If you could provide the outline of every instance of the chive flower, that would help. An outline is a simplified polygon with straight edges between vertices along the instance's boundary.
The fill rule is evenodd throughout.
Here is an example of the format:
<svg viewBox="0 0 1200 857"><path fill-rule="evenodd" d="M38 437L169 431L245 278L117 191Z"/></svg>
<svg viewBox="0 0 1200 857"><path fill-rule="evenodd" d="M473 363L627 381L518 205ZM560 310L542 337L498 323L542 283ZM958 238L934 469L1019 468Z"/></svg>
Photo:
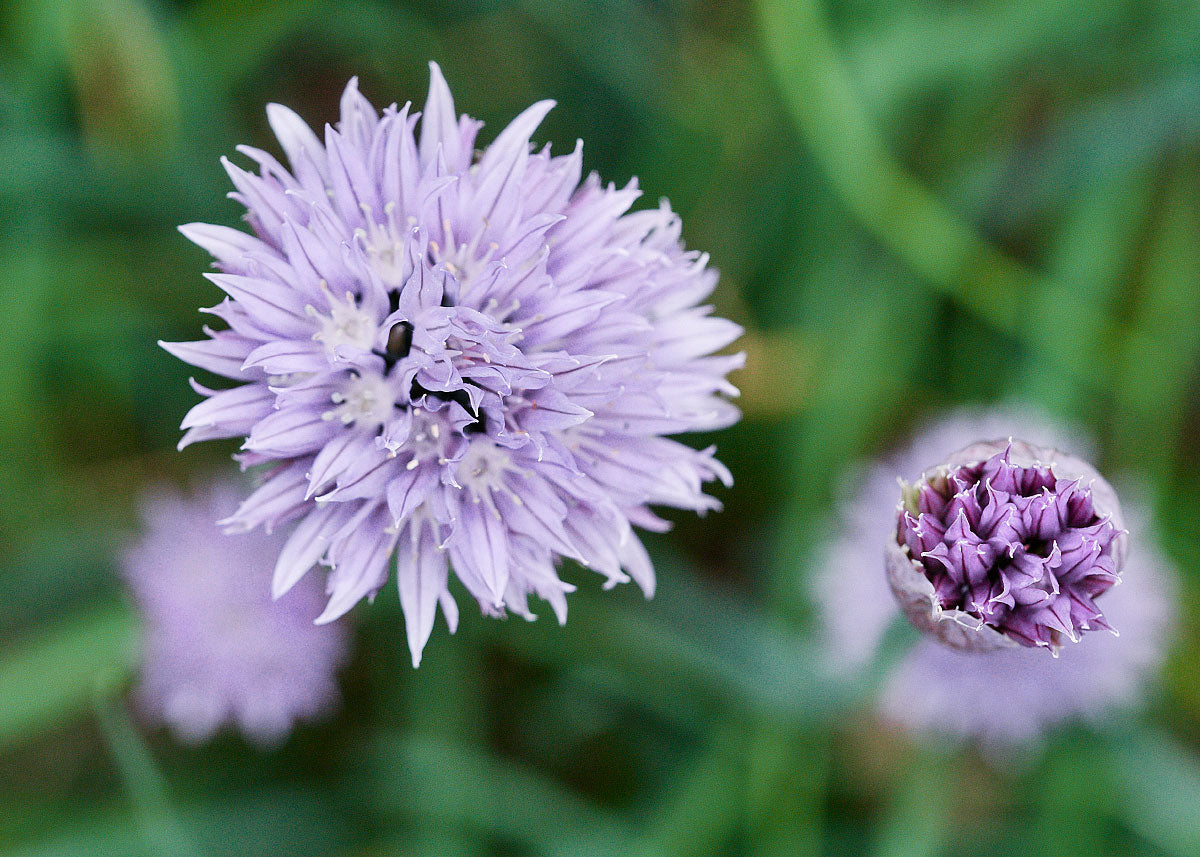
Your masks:
<svg viewBox="0 0 1200 857"><path fill-rule="evenodd" d="M233 726L254 742L269 746L281 742L298 721L312 720L331 710L340 701L335 675L349 652L348 632L343 622L321 627L311 622L321 609L324 594L316 578L305 581L279 600L270 599L269 582L282 539L258 532L226 536L214 522L237 507L240 489L232 483L219 482L188 498L169 488L155 488L143 502L143 534L123 555L124 575L140 615L142 627L142 663L137 694L142 710L190 743L204 742L225 726Z"/></svg>
<svg viewBox="0 0 1200 857"><path fill-rule="evenodd" d="M975 443L950 456L947 462L925 472L915 484L904 485L896 538L887 542L887 576L902 608L917 627L953 647L988 650L1011 644L1046 648L1056 654L1064 641L1078 642L1085 630L1113 630L1096 601L1116 583L1127 542L1115 493L1090 464L1058 450L1011 440Z"/></svg>
<svg viewBox="0 0 1200 857"><path fill-rule="evenodd" d="M988 651L949 647L934 635L925 636L886 671L875 706L885 720L941 743L960 741L976 743L1000 764L1023 756L1056 727L1075 720L1102 726L1141 702L1162 666L1176 621L1174 569L1158 548L1144 509L1126 500L1123 511L1130 536L1119 585L1111 586L1097 602L1107 619L1121 634L1090 634L1077 645L1063 645L1057 658L1047 657L1040 647L1023 646L995 631L1002 644ZM1025 406L1009 405L958 409L923 427L911 439L878 461L860 464L845 484L852 486L839 504L824 544L816 551L809 589L816 608L824 669L841 674L866 669L878 652L887 627L901 616L888 582L879 545L897 542L897 477L917 483L930 462L947 460L951 454L981 437L1005 437L1017 431L1039 446L1067 450L1084 460L1095 452L1088 436ZM930 613L928 593L920 609Z"/></svg>
<svg viewBox="0 0 1200 857"><path fill-rule="evenodd" d="M542 597L564 623L569 586L557 574L564 557L600 573L608 587L632 579L652 595L654 571L634 526L661 532L669 526L650 507L669 506L701 512L720 507L702 488L709 480L732 481L710 448L697 451L665 435L722 428L739 419L727 373L743 364L741 355L714 355L742 332L702 303L718 280L705 255L682 247L679 218L666 205L630 212L639 194L635 181L620 188L583 174L581 144L565 156L531 148L530 138L554 103L544 100L525 110L484 149L476 141L482 123L458 114L438 66L433 65L424 115L394 105L379 113L350 82L341 100L340 121L319 137L292 110L272 104L266 114L290 166L261 150L240 148L260 169L257 175L225 161L252 232L202 224L181 227L186 236L214 255L220 272L208 276L227 296L209 311L226 325L199 342L163 343L175 356L237 383L220 390L193 384L205 399L186 415L182 445L214 438L243 437L242 466L259 468L261 485L224 524L233 531L297 522L275 564L273 592L282 596L319 562L328 568L329 602L317 621L330 622L381 589L394 565L414 666L418 663L439 606L453 631L459 611L448 587L451 570L485 614L532 616L528 596Z"/></svg>

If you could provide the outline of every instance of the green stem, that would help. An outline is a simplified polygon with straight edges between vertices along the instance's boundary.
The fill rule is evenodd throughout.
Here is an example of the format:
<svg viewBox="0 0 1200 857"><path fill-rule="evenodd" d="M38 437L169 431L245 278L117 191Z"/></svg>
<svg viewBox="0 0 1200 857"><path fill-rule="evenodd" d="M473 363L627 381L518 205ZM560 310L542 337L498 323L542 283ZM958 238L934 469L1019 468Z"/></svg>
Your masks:
<svg viewBox="0 0 1200 857"><path fill-rule="evenodd" d="M745 726L719 726L710 741L655 810L643 833L640 853L650 857L694 857L721 853L742 818L744 806L745 771L748 746Z"/></svg>
<svg viewBox="0 0 1200 857"><path fill-rule="evenodd" d="M757 0L756 6L767 56L786 106L811 151L856 219L935 288L1001 331L1024 341L1029 340L1024 309L1029 295L1041 288L1041 278L992 246L895 161L856 95L818 0ZM1085 379L1092 368L1081 363L1076 353L1046 355L1058 361L1070 361L1063 368Z"/></svg>
<svg viewBox="0 0 1200 857"><path fill-rule="evenodd" d="M71 616L12 647L0 661L0 698L5 702L0 708L0 750L47 727L57 724L86 711L96 696L109 696L125 685L137 662L136 622L131 609L122 602L92 604L87 610Z"/></svg>
<svg viewBox="0 0 1200 857"><path fill-rule="evenodd" d="M125 786L150 853L164 857L198 857L200 852L173 808L164 779L147 747L120 702L109 696L97 698L96 707L97 719Z"/></svg>

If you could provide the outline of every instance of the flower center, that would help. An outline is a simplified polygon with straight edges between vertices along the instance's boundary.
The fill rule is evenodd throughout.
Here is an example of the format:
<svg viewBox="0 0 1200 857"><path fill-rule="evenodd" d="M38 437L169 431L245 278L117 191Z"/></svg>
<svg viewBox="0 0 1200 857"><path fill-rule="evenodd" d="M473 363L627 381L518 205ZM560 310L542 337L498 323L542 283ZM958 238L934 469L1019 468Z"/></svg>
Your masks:
<svg viewBox="0 0 1200 857"><path fill-rule="evenodd" d="M339 419L346 425L354 423L363 428L378 429L391 417L395 403L395 396L391 387L383 377L373 374L366 374L353 376L342 391L332 394L331 399L338 406L322 414L324 420Z"/></svg>
<svg viewBox="0 0 1200 857"><path fill-rule="evenodd" d="M455 240L451 223L446 220L443 224L443 233L444 245L432 239L429 243L429 249L432 261L436 264L442 264L457 282L457 292L449 296L454 303L458 302L469 289L473 280L482 268L490 261L500 246L494 242L490 243L481 256L479 246L482 233L475 234L469 242L458 244Z"/></svg>
<svg viewBox="0 0 1200 857"><path fill-rule="evenodd" d="M329 295L330 313L327 317L311 306L306 307L306 312L318 320L319 328L313 339L324 343L328 353L332 356L339 345L349 345L364 350L371 350L378 330L377 320L370 314L358 307L355 297L351 292L346 292L344 301Z"/></svg>
<svg viewBox="0 0 1200 857"><path fill-rule="evenodd" d="M384 206L384 222L377 221L370 206L363 205L365 228L357 228L355 232L375 272L389 289L400 289L407 275L406 269L409 235L418 222L411 215L405 225L397 221L397 204L391 201Z"/></svg>
<svg viewBox="0 0 1200 857"><path fill-rule="evenodd" d="M491 443L480 441L472 443L459 464L458 473L459 480L464 486L476 491L490 490L499 486L505 472L511 464L511 454Z"/></svg>

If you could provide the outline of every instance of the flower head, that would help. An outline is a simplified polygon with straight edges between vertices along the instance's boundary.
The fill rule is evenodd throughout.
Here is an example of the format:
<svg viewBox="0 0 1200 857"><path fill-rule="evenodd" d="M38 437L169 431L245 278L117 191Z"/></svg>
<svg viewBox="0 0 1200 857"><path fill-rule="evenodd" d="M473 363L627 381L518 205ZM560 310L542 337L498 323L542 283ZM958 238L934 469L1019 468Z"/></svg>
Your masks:
<svg viewBox="0 0 1200 857"><path fill-rule="evenodd" d="M925 473L915 485L905 486L897 534L887 547L889 581L902 607L918 626L952 647L986 650L1014 643L1058 650L1063 637L1077 643L1083 631L1112 628L1094 601L1116 584L1126 545L1115 494L1094 469L1074 456L1012 439L1006 442L975 443L952 455L947 463Z"/></svg>
<svg viewBox="0 0 1200 857"><path fill-rule="evenodd" d="M1173 623L1173 574L1169 562L1157 549L1142 511L1125 503L1131 538L1120 584L1104 594L1104 615L1122 634L1093 635L1082 644L1063 647L1059 658L1048 658L1037 650L1015 644L987 652L955 650L930 637L923 639L887 673L878 703L886 719L938 740L975 739L999 758L1016 748L1032 746L1051 726L1077 718L1101 724L1117 709L1135 704L1162 662ZM851 483L857 488L843 503L814 571L812 594L819 611L827 667L839 671L864 667L876 651L888 626L898 615L879 553L879 544L895 537L896 477L916 481L929 462L942 460L979 437L1007 436L1017 429L1039 444L1089 456L1093 452L1089 438L1026 407L960 409L925 427L907 444L884 459L863 468Z"/></svg>
<svg viewBox="0 0 1200 857"><path fill-rule="evenodd" d="M144 535L124 556L124 573L143 619L143 661L139 693L144 710L170 725L185 741L202 742L225 724L233 724L252 739L269 745L283 739L296 721L310 719L331 708L339 698L334 674L349 651L345 626L316 627L311 621L321 610L322 592L315 579L295 588L284 598L273 602L267 589L281 539L259 533L224 535L214 521L236 508L239 491L231 484L219 484L190 499L161 488L144 502Z"/></svg>
<svg viewBox="0 0 1200 857"><path fill-rule="evenodd" d="M423 117L393 105L380 115L350 82L342 99L340 122L320 139L289 109L271 104L267 116L290 162L290 170L262 150L241 149L262 167L257 176L225 163L255 234L209 225L188 225L183 232L214 255L222 272L209 276L229 297L211 310L229 326L202 342L165 344L178 357L242 383L230 390L197 389L208 398L186 415L184 444L208 438L244 437L243 465L263 465L263 484L226 523L235 530L300 519L275 566L274 592L284 593L318 561L329 567L329 603L318 621L331 621L383 586L393 556L414 664L418 661L439 604L453 630L458 611L446 587L450 568L486 613L531 616L526 599L536 593L565 621L567 584L557 578L557 561L566 556L602 573L610 585L633 578L649 595L654 571L631 525L661 530L667 525L648 509L657 504L702 511L719 506L701 488L710 479L731 480L710 449L696 451L662 435L724 427L738 418L726 376L743 358L711 354L736 339L741 329L698 305L716 285L705 255L683 250L678 218L666 207L628 213L639 192L634 183L620 189L581 174L581 148L561 157L531 150L530 136L553 104L541 101L523 112L482 152L476 152L477 121L456 115L448 88L435 64Z"/></svg>

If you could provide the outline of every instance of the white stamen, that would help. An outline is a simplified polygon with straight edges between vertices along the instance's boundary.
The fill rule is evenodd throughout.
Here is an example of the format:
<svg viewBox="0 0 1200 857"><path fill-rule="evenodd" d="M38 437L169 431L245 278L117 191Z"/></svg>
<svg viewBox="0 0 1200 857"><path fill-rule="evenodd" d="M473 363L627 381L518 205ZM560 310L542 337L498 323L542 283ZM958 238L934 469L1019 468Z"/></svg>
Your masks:
<svg viewBox="0 0 1200 857"><path fill-rule="evenodd" d="M339 300L331 294L323 283L322 288L329 297L330 313L327 317L311 306L306 306L306 313L317 319L320 326L313 339L324 343L328 352L331 357L339 345L350 345L363 350L371 350L378 332L378 323L374 317L359 307L353 293L346 291L344 300Z"/></svg>
<svg viewBox="0 0 1200 857"><path fill-rule="evenodd" d="M395 404L395 394L384 377L373 374L352 377L342 391L331 394L331 399L338 406L322 414L322 418L328 420L336 417L346 425L354 423L363 428L376 429L383 425L392 415Z"/></svg>

